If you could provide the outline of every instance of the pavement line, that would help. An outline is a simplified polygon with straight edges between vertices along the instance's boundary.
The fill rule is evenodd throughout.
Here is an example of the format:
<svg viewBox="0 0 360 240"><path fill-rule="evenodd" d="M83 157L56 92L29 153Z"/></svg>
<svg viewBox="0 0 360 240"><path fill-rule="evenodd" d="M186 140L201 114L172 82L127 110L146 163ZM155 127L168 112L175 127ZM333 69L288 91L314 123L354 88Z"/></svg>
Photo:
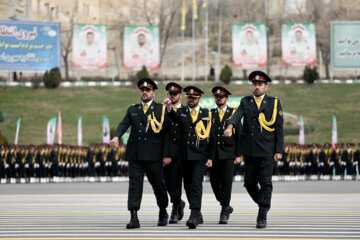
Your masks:
<svg viewBox="0 0 360 240"><path fill-rule="evenodd" d="M92 215L101 215L105 214L112 215L123 215L128 214L128 211L124 212L109 211L99 212L76 212L71 211L67 212L18 212L0 213L0 215L24 215L22 216L31 215L77 215L81 214ZM271 215L307 215L311 216L316 215L316 216L321 215L353 215L357 216L358 214L360 217L360 212L317 212L311 211L313 212L272 212L268 214ZM255 214L255 212L236 212L233 214L240 214L238 215L247 214ZM202 214L218 214L218 212L202 212ZM147 212L147 214L152 215L156 215L159 213L157 212Z"/></svg>
<svg viewBox="0 0 360 240"><path fill-rule="evenodd" d="M102 240L100 239L109 240L116 240L116 239L120 240L124 239L139 240L155 240L160 239L167 240L176 239L181 240L179 239L193 240L191 239L198 240L207 240L205 239L214 240L219 240L219 238L209 237L204 238L196 237L155 237L157 238L149 237L99 237L101 238L95 237L84 237L78 238L80 237L74 238L75 237L68 238L60 237L62 238L56 237L57 238L51 237L53 238L46 237L43 237L39 238L25 238L26 239L29 240ZM277 238L267 238L239 237L235 238L231 237L233 238L227 238L225 239L232 240L248 239L255 240L270 240L279 239ZM334 238L281 238L281 240L320 240L318 239L325 240L334 240ZM1 238L4 240L25 240L22 238ZM355 238L342 238L342 240L352 240Z"/></svg>
<svg viewBox="0 0 360 240"><path fill-rule="evenodd" d="M0 225L36 225L40 224L45 225L52 225L54 224L66 226L66 225L81 224L115 224L124 224L124 225L128 223L128 221L116 222L90 222L92 221L84 222L80 222L76 221L64 223L65 222L52 222L46 221L44 222L29 222L1 223L0 221ZM268 227L279 225L289 226L293 225L298 226L319 225L354 225L359 226L360 222L360 221L356 222L311 222L307 221L301 222L284 222L274 221L272 220L270 224L268 222ZM255 220L253 221L232 221L228 223L228 225L245 224L255 224ZM140 221L141 224L155 224L156 221ZM206 221L207 224L218 224L218 221Z"/></svg>
<svg viewBox="0 0 360 240"><path fill-rule="evenodd" d="M212 234L229 233L233 234L238 233L240 234L245 233L260 233L261 230L253 229L255 230L234 230L230 231L226 230L214 230L210 229L204 230L199 230L203 228L196 229L197 234L203 233L204 234ZM115 230L108 230L110 229L102 230L97 229L91 230L85 230L72 230L71 234L78 234L85 233L89 235L97 235L105 233L106 234L125 234L123 229ZM163 230L165 229L157 230L145 230L139 229L141 230L126 230L127 233L135 234L140 233L151 233L151 235L156 234L162 235L166 234L189 233L191 232L186 232L182 229L183 230ZM311 231L311 232L303 230L299 231L286 231L287 234L299 234L297 233L306 234L330 234L328 233L341 235L342 234L358 234L360 237L360 229L357 231L350 231L352 232L346 231ZM58 231L44 230L38 231L1 231L2 234L18 234L24 233L35 234L35 235L44 233L48 233L53 234ZM264 233L268 234L271 233L279 233L279 231L271 229L265 229ZM69 233L58 233L67 235Z"/></svg>
<svg viewBox="0 0 360 240"><path fill-rule="evenodd" d="M60 207L58 208L67 207L85 208L88 207L116 207L120 208L122 207L126 207L126 205L74 205L36 205L16 206L17 205L12 206L6 205L2 205L5 203L0 203L0 207L9 208L50 208L55 207L53 208ZM360 205L350 206L337 206L331 205L333 206L327 205L320 206L316 205L311 205L307 206L303 205L302 207L305 209L310 208L320 208L318 209L327 208L339 208L344 209L342 208L355 209L360 209ZM272 206L272 209L277 208L291 208L295 207L295 206L299 208L299 206L293 205L281 205L277 206ZM238 207L241 208L243 207L250 208L254 207L254 205L240 205L242 206L232 204L232 206ZM215 207L219 207L220 209L220 206L210 205L202 205L203 208ZM142 208L147 207L153 207L153 205L141 205ZM27 204L29 203L27 202L23 202Z"/></svg>
<svg viewBox="0 0 360 240"><path fill-rule="evenodd" d="M257 238L257 237L280 238L278 237L301 238L306 239L306 237L313 238L317 238L315 237L322 238L337 239L342 238L355 239L359 239L359 236L339 235L313 235L293 234L295 235L287 234L242 234L241 237L245 237L249 238L253 237ZM47 237L51 236L56 237L61 237L72 236L71 240L75 238L72 237L95 237L97 234L24 234L12 235L6 234L1 237L33 237L37 236L38 238L43 237ZM178 237L178 235L173 237L164 236L160 234L151 234L157 237L148 237L147 238L148 234L132 234L132 236L141 237L145 239L157 239L161 238L168 239L181 239L185 238L190 237L190 239L194 239L192 235L197 231L195 230L191 230L186 233L181 233L185 235L191 235L189 236ZM226 234L228 235L220 234L211 234L212 237L216 237L224 239L227 237L235 237L239 238L239 234ZM208 235L204 234L197 234L198 238L208 239ZM114 236L115 234L105 234L101 234L101 239L105 239L103 238L106 237ZM119 237L126 236L128 240L128 233L122 234L116 234Z"/></svg>
<svg viewBox="0 0 360 240"><path fill-rule="evenodd" d="M4 231L17 230L23 230L27 229L34 230L38 229L40 230L53 229L54 231L58 230L67 229L77 229L81 230L88 229L95 230L93 229L100 230L110 230L114 229L114 226L86 226L82 225L76 226L57 226L51 225L53 226L23 227L7 227L1 228L0 226L0 230ZM296 226L292 227L286 226L281 227L277 226L277 227L270 226L269 225L268 230L290 230L292 229L301 231L302 230L353 230L360 231L360 227L354 228L356 227L320 227L322 226L316 227L302 227ZM234 229L238 230L245 227L252 228L253 230L254 226L254 225L241 226L229 225L225 227L228 230L232 230ZM165 229L169 229L172 227L177 230L182 227L183 227L183 225L179 225L175 226L167 225L169 226ZM217 225L215 226L211 226L212 230L219 228L223 229L224 227L225 226ZM155 228L153 227L142 226L141 229L146 231L147 228L151 229ZM204 226L207 227L207 225Z"/></svg>

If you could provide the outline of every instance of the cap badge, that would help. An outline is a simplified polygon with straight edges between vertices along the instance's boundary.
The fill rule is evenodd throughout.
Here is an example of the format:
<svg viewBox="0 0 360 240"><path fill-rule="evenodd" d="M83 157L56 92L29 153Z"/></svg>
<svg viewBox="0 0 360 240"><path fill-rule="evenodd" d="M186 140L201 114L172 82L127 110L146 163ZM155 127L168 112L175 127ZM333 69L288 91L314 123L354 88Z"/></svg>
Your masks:
<svg viewBox="0 0 360 240"><path fill-rule="evenodd" d="M145 83L142 85L146 87L148 85L147 82L143 82Z"/></svg>
<svg viewBox="0 0 360 240"><path fill-rule="evenodd" d="M190 94L193 94L194 92L194 90L192 88L190 91Z"/></svg>
<svg viewBox="0 0 360 240"><path fill-rule="evenodd" d="M220 89L219 90L218 88L217 93L220 93Z"/></svg>
<svg viewBox="0 0 360 240"><path fill-rule="evenodd" d="M176 88L173 86L172 85L171 90L174 90Z"/></svg>
<svg viewBox="0 0 360 240"><path fill-rule="evenodd" d="M256 75L255 79L257 80L261 79L259 77L259 75Z"/></svg>

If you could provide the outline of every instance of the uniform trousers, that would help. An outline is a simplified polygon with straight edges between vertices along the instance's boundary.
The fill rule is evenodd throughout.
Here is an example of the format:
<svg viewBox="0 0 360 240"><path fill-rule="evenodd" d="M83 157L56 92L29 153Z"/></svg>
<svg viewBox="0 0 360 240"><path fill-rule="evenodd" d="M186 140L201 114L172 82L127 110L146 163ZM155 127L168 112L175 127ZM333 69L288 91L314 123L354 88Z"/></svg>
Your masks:
<svg viewBox="0 0 360 240"><path fill-rule="evenodd" d="M273 171L274 161L273 157L255 157L245 156L245 167L244 186L247 190L252 199L260 206L264 206L269 207L271 206L271 199L273 187L272 184L272 175Z"/></svg>
<svg viewBox="0 0 360 240"><path fill-rule="evenodd" d="M203 178L206 171L206 160L185 160L183 161L182 162L182 166L184 182L184 186L191 210L199 210L201 209L201 205L203 189Z"/></svg>
<svg viewBox="0 0 360 240"><path fill-rule="evenodd" d="M210 182L214 193L217 200L220 204L220 205L224 207L229 206L231 197L232 187L233 182L234 164L234 159L227 159L225 160L215 160L213 161L213 165L210 170Z"/></svg>
<svg viewBox="0 0 360 240"><path fill-rule="evenodd" d="M164 182L162 161L129 161L129 179L128 202L128 210L139 210L140 208L142 198L143 190L144 175L145 173L153 189L156 198L157 204L160 209L168 207L168 197L165 183Z"/></svg>
<svg viewBox="0 0 360 240"><path fill-rule="evenodd" d="M170 199L171 203L176 204L180 204L181 202L182 188L182 178L181 161L177 157L173 157L171 163L168 165L164 167L164 178L167 189L170 196Z"/></svg>

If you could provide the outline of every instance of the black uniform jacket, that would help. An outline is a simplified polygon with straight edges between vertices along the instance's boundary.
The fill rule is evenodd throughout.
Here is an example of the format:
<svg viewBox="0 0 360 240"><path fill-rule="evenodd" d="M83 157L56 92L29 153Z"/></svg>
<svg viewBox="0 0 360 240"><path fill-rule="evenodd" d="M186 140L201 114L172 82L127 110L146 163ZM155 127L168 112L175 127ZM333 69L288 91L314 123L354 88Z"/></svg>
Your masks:
<svg viewBox="0 0 360 240"><path fill-rule="evenodd" d="M204 108L200 108L198 115L198 119L193 123L190 115L190 111L188 107L178 108L177 112L171 110L168 114L171 119L175 124L179 124L181 131L179 142L179 152L178 157L182 160L201 160L214 159L215 155L215 145L213 131L211 131L209 139L200 140L197 144L197 137L195 131L195 127L198 122L202 121L206 129L209 122L209 110Z"/></svg>
<svg viewBox="0 0 360 240"><path fill-rule="evenodd" d="M176 157L178 156L179 148L180 146L179 141L181 137L181 131L179 123L172 121L171 122L170 138L171 140L171 157ZM183 105L181 105L181 108L186 107Z"/></svg>
<svg viewBox="0 0 360 240"><path fill-rule="evenodd" d="M274 124L271 128L275 128L276 131L270 132L261 127L258 119L260 112L265 114L266 121L270 121L274 110L275 97L272 97L265 95L263 99L259 111L258 109L255 100L253 96L247 96L241 99L241 102L235 113L230 120L229 123L235 126L239 126L242 117L244 117L242 130L240 136L240 152L244 155L254 157L268 157L272 156L276 153L282 153L283 151L284 138L283 123L283 114L280 100L278 98L276 120Z"/></svg>
<svg viewBox="0 0 360 240"><path fill-rule="evenodd" d="M132 160L161 161L163 157L170 157L170 121L166 113L166 108L165 110L163 128L159 133L154 133L149 122L148 125L148 115L154 113L155 117L160 123L163 105L153 101L144 115L144 113L142 104L135 104L129 107L125 116L121 123L118 126L115 132L114 136L121 137L131 125L130 135L127 144L125 155L125 160L131 161Z"/></svg>
<svg viewBox="0 0 360 240"><path fill-rule="evenodd" d="M223 133L226 128L231 117L235 109L228 106L221 122L220 123L219 113L217 108L211 109L212 114L213 118L213 125L212 125L215 138L216 148L216 159L222 160L231 159L235 159L236 157L241 155L239 145L239 139L242 127L241 123L237 124L233 133L232 137L225 137Z"/></svg>

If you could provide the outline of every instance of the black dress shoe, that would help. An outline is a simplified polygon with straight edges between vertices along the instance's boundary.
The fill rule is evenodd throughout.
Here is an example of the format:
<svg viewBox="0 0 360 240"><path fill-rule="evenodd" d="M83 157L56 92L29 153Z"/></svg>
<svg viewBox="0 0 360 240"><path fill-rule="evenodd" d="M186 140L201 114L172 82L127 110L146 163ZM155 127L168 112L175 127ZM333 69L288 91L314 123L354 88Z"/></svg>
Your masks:
<svg viewBox="0 0 360 240"><path fill-rule="evenodd" d="M220 214L219 224L227 224L231 213L233 212L233 208L230 206L225 206L224 208L223 206Z"/></svg>
<svg viewBox="0 0 360 240"><path fill-rule="evenodd" d="M200 210L191 210L191 213L189 218L186 223L186 224L189 228L190 229L196 229L196 227L197 227L199 223L197 221L197 215L199 211Z"/></svg>
<svg viewBox="0 0 360 240"><path fill-rule="evenodd" d="M270 207L264 206L260 206L259 208L259 212L258 212L256 228L266 228L267 222L266 223L267 217L267 212L269 211Z"/></svg>
<svg viewBox="0 0 360 240"><path fill-rule="evenodd" d="M178 210L178 221L181 221L183 219L184 213L185 203L182 199L179 207Z"/></svg>
<svg viewBox="0 0 360 240"><path fill-rule="evenodd" d="M160 209L159 214L158 226L166 226L168 223L168 217L169 217L166 209L164 208L165 209Z"/></svg>
<svg viewBox="0 0 360 240"><path fill-rule="evenodd" d="M196 215L198 224L203 224L204 223L202 214L199 210L198 213Z"/></svg>
<svg viewBox="0 0 360 240"><path fill-rule="evenodd" d="M179 213L178 215L179 206L181 205L177 204L173 204L172 210L169 221L170 224L174 224L178 223Z"/></svg>
<svg viewBox="0 0 360 240"><path fill-rule="evenodd" d="M129 229L140 228L140 225L137 214L137 210L130 210L131 218L130 222L127 224L126 228Z"/></svg>

